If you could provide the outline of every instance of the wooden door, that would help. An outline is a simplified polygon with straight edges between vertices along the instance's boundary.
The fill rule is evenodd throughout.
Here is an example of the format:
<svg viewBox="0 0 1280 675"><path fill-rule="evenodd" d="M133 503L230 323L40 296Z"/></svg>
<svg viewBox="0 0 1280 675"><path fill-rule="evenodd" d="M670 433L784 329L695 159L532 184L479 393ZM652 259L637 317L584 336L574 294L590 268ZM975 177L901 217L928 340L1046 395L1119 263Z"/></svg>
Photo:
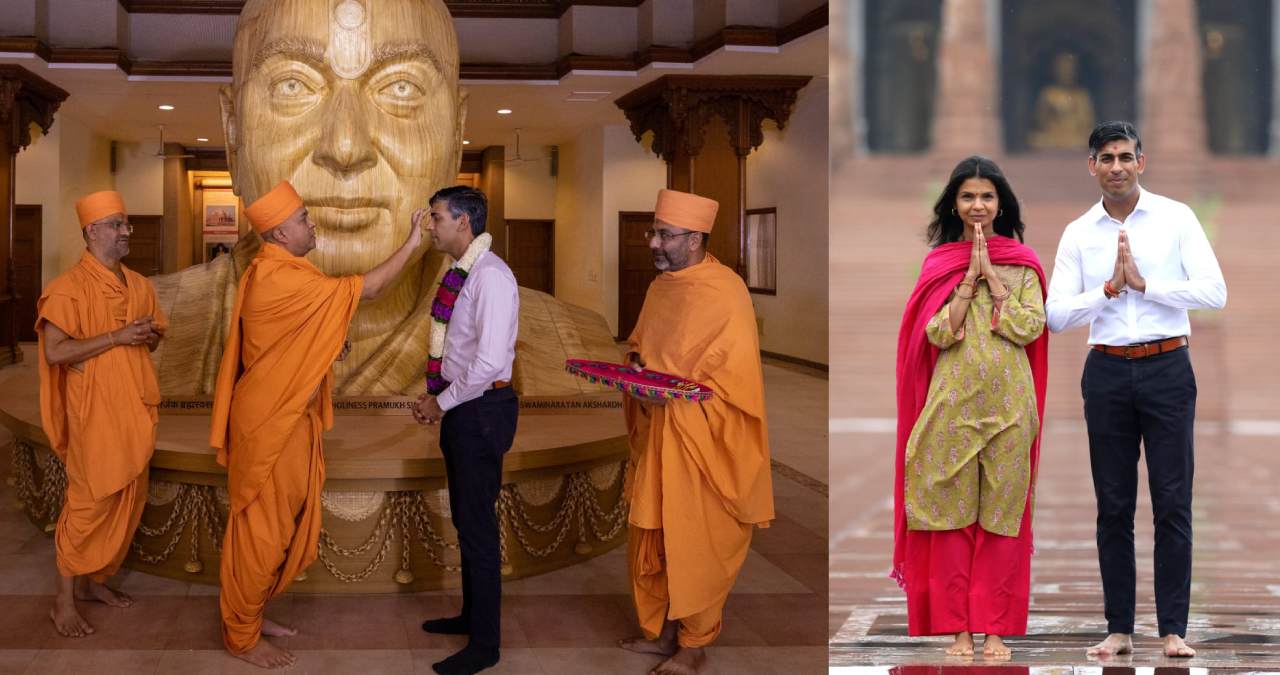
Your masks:
<svg viewBox="0 0 1280 675"><path fill-rule="evenodd" d="M34 327L37 315L36 304L42 290L42 205L15 205L15 213L13 237L13 263L15 288L17 299L15 319L18 341L35 341L37 337Z"/></svg>
<svg viewBox="0 0 1280 675"><path fill-rule="evenodd" d="M649 284L659 273L654 264L648 241L643 233L652 228L654 221L654 212L619 212L619 268L618 339L626 339L630 335L638 318Z"/></svg>
<svg viewBox="0 0 1280 675"><path fill-rule="evenodd" d="M512 270L520 286L550 294L554 294L554 220L535 220L507 219L508 246L506 260Z"/></svg>
<svg viewBox="0 0 1280 675"><path fill-rule="evenodd" d="M163 215L129 215L129 222L135 227L130 240L130 252L122 261L126 266L144 276L153 276L161 273L163 258Z"/></svg>

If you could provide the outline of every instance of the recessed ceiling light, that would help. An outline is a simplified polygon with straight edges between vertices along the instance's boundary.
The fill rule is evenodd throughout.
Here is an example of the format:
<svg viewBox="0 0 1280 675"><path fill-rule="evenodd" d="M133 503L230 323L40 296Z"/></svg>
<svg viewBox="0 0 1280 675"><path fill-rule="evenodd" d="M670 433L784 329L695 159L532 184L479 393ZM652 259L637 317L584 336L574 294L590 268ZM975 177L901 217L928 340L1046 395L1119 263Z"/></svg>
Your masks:
<svg viewBox="0 0 1280 675"><path fill-rule="evenodd" d="M209 140L208 138L202 137L198 137L195 139L199 142L208 142Z"/></svg>
<svg viewBox="0 0 1280 675"><path fill-rule="evenodd" d="M497 113L500 114L504 115L511 114L512 110L507 108L497 109Z"/></svg>
<svg viewBox="0 0 1280 675"><path fill-rule="evenodd" d="M471 142L468 140L463 140L463 144L465 145L469 145Z"/></svg>
<svg viewBox="0 0 1280 675"><path fill-rule="evenodd" d="M170 111L175 109L174 105L166 104L162 104L157 107L161 110Z"/></svg>

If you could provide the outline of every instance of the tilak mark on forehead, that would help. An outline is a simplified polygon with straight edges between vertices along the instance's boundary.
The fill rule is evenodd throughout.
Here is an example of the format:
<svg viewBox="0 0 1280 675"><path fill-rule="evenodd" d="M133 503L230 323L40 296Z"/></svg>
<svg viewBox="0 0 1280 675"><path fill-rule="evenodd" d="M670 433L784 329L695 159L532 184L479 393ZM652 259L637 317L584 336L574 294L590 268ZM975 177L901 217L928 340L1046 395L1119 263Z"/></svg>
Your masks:
<svg viewBox="0 0 1280 675"><path fill-rule="evenodd" d="M361 76L370 65L372 54L368 15L366 6L357 0L337 0L330 24L330 38L327 53L327 58L335 74L347 79L355 79Z"/></svg>

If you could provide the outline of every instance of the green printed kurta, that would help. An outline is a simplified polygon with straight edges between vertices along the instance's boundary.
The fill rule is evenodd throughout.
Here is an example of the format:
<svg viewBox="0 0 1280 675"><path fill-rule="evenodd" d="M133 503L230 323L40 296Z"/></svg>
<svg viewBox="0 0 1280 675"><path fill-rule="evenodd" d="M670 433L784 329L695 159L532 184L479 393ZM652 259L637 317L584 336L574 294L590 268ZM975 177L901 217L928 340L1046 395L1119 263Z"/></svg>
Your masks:
<svg viewBox="0 0 1280 675"><path fill-rule="evenodd" d="M1030 447L1040 428L1031 369L1024 348L1044 331L1045 319L1041 286L1035 270L1020 266L998 265L994 267L1010 294L997 309L985 280L979 280L960 332L952 333L949 316L952 297L926 325L927 340L940 349L927 400L908 440L905 462L905 507L908 530L958 530L977 522L988 532L1011 537L1018 535L1030 482Z"/></svg>

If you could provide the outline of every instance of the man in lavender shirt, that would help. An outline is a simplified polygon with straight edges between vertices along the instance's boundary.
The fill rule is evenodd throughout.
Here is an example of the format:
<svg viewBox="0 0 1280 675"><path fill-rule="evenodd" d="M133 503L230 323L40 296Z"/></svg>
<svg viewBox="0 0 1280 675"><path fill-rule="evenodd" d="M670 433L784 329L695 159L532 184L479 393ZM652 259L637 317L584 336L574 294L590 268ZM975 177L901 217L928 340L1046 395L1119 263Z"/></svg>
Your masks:
<svg viewBox="0 0 1280 675"><path fill-rule="evenodd" d="M439 190L431 199L427 231L434 247L453 257L455 268L466 272L450 312L438 303L448 304L451 293L439 293L432 317L447 316L439 379L428 377L429 393L419 397L413 414L420 423L433 424L441 420L440 445L445 462L452 521L459 538L463 584L463 601L460 616L428 620L422 625L426 632L469 635L466 648L432 666L437 674L472 674L496 665L499 659L501 585L499 535L495 506L500 490L503 458L514 440L519 405L511 382L520 302L516 280L506 263L487 248L491 237L485 233L487 201L482 192L462 185Z"/></svg>

